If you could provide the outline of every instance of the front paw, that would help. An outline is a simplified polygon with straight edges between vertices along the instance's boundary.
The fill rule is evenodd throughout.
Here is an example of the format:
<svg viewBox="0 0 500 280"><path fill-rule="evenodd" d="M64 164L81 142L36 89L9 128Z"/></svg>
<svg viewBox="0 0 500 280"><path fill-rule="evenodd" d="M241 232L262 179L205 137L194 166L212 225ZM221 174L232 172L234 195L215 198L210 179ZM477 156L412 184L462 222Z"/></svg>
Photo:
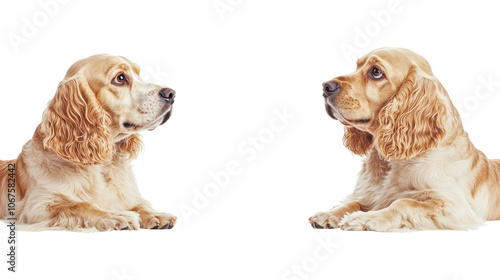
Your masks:
<svg viewBox="0 0 500 280"><path fill-rule="evenodd" d="M377 212L374 211L370 212L356 212L345 216L341 221L339 225L342 230L359 231L378 231L380 232L393 231L401 228L397 224L396 226L395 222L382 212Z"/></svg>
<svg viewBox="0 0 500 280"><path fill-rule="evenodd" d="M173 215L165 213L150 213L146 214L142 214L141 217L141 228L148 229L171 229L175 225L177 217Z"/></svg>
<svg viewBox="0 0 500 280"><path fill-rule="evenodd" d="M338 228L339 227L339 223L343 217L340 215L344 213L338 213L334 211L328 211L326 212L319 212L308 219L310 223L313 228L326 229Z"/></svg>
<svg viewBox="0 0 500 280"><path fill-rule="evenodd" d="M140 227L139 216L136 212L128 211L112 211L114 212L109 212L103 217L97 221L93 227L101 231L112 230L138 230Z"/></svg>

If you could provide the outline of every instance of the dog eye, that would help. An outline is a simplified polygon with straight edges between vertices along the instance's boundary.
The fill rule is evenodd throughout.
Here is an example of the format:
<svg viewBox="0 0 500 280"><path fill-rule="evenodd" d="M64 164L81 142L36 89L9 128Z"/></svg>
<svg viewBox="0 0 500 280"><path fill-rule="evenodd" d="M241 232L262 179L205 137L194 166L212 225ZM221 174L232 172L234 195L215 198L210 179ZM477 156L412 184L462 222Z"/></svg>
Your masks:
<svg viewBox="0 0 500 280"><path fill-rule="evenodd" d="M112 82L114 83L112 84L120 85L124 85L127 81L126 76L122 73L120 74L119 74L114 78Z"/></svg>
<svg viewBox="0 0 500 280"><path fill-rule="evenodd" d="M370 77L376 80L380 79L384 77L384 75L378 68L374 67L370 70Z"/></svg>

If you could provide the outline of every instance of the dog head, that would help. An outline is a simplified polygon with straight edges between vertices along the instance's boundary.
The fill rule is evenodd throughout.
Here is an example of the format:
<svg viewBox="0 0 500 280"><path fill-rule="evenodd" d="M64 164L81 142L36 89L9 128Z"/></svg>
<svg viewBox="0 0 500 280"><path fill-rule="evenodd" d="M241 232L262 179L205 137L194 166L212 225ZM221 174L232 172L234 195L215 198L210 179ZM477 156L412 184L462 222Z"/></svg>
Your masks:
<svg viewBox="0 0 500 280"><path fill-rule="evenodd" d="M152 130L166 122L170 117L175 96L175 90L146 82L139 75L140 70L138 65L121 56L101 55L96 55L78 61L71 66L64 79L60 82L54 98L50 102L44 114L41 128L44 146L52 150L62 158L77 163L86 165L101 164L110 160L115 153L121 153L131 158L135 158L141 147L142 141L137 133L144 130Z"/></svg>
<svg viewBox="0 0 500 280"><path fill-rule="evenodd" d="M445 133L445 123L447 116L447 109L445 105L448 95L438 80L434 77L429 64L423 57L411 51L404 49L384 48L375 50L358 59L356 71L348 75L339 76L323 84L323 94L328 115L342 123L345 127L344 145L356 154L365 155L374 147L389 160L408 159L423 155L438 145Z"/></svg>

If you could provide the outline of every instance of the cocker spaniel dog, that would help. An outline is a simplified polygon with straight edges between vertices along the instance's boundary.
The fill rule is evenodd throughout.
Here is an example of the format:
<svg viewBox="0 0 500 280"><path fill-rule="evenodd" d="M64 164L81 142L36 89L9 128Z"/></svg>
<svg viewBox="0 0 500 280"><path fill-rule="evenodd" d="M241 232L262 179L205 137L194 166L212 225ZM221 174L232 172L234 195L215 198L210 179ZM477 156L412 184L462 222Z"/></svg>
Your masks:
<svg viewBox="0 0 500 280"><path fill-rule="evenodd" d="M344 145L355 154L366 156L353 193L339 205L326 212L320 212L308 219L314 228L340 228L346 230L398 231L403 230L445 229L461 229L474 228L486 220L500 220L500 160L490 160L472 144L463 128L459 115L442 85L432 72L429 63L420 55L405 49L382 48L374 51L358 59L355 73L337 77L323 84L324 96L328 115L342 123L345 130Z"/></svg>
<svg viewBox="0 0 500 280"><path fill-rule="evenodd" d="M91 230L150 229L171 229L177 220L175 216L155 211L148 202L141 197L129 162L136 158L142 146L140 131L152 130L166 122L170 117L175 96L174 90L146 82L140 78L138 65L123 57L104 55L95 55L74 63L58 86L55 96L49 103L41 122L30 141L26 143L17 159L8 161L0 161L0 219L11 217L12 213L8 211L8 204L15 194L16 205L14 211L19 223L32 230L45 229Z"/></svg>

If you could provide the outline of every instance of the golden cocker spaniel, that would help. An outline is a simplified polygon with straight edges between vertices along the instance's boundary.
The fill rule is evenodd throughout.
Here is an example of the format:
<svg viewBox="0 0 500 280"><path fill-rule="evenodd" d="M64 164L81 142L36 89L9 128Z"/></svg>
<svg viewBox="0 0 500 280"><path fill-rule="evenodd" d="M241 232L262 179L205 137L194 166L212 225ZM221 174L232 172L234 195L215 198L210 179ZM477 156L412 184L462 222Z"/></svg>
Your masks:
<svg viewBox="0 0 500 280"><path fill-rule="evenodd" d="M373 51L359 59L355 73L338 77L324 83L323 88L327 114L345 125L344 145L355 154L366 156L353 193L339 205L326 212L320 212L308 219L314 228L340 228L346 230L394 231L414 229L462 229L473 228L486 220L500 220L500 160L490 160L470 142L468 135L464 130L458 113L440 82L433 74L429 63L420 55L405 49L384 48Z"/></svg>
<svg viewBox="0 0 500 280"><path fill-rule="evenodd" d="M76 62L71 66L45 111L41 122L30 141L26 143L17 159L8 161L0 161L0 219L5 219L13 215L7 209L14 193L16 202L14 211L19 223L26 225L31 230L52 228L74 230L113 230L126 229L135 230L140 228L153 229L171 229L177 220L175 216L153 210L149 203L141 197L129 162L136 158L142 146L140 131L152 130L166 122L170 117L175 96L174 90L146 82L140 78L138 65L123 57L104 55L96 55Z"/></svg>

